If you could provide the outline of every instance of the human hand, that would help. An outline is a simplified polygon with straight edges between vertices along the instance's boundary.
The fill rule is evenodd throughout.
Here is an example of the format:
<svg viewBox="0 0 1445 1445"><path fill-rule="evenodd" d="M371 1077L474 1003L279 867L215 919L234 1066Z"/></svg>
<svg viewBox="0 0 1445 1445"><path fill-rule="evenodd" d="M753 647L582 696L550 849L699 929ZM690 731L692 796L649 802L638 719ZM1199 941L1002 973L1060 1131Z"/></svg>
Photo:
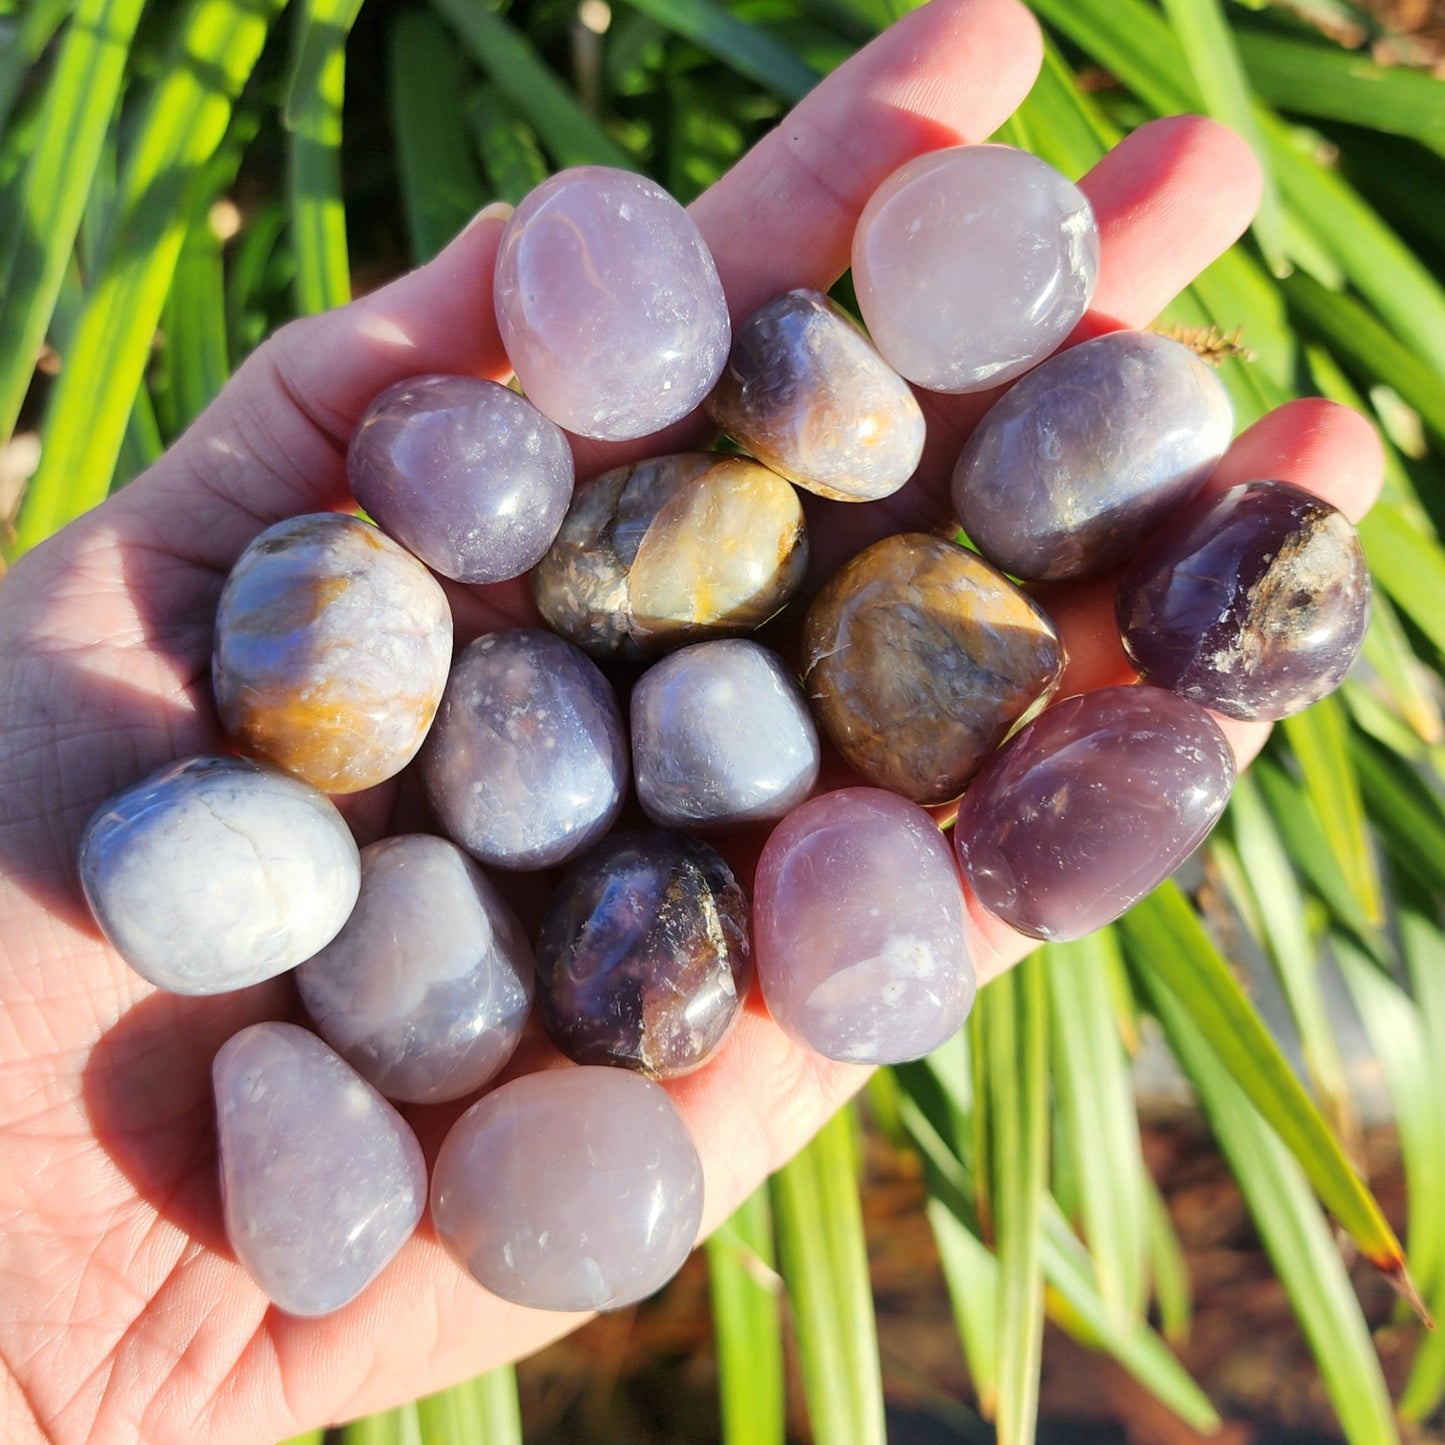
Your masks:
<svg viewBox="0 0 1445 1445"><path fill-rule="evenodd" d="M330 1318L297 1320L274 1309L230 1255L221 1226L209 1068L217 1048L240 1027L293 1009L284 979L222 998L192 999L155 993L103 943L82 902L73 865L81 827L104 798L171 758L222 748L209 697L210 622L226 571L261 528L286 515L346 506L344 442L367 401L393 380L429 371L505 375L489 286L502 220L484 213L433 263L349 307L290 326L262 346L188 434L144 477L21 561L0 586L0 1415L5 1440L262 1442L392 1404L534 1350L577 1322L508 1305L479 1290L424 1229L358 1301ZM873 187L907 158L935 147L986 138L1023 98L1040 60L1036 29L1015 0L942 0L906 18L823 84L692 210L718 262L736 319L790 286L828 287L845 267L854 220ZM1141 128L1084 179L1103 237L1099 291L1079 334L1145 323L1247 225L1259 187L1253 160L1238 138L1205 121L1178 117ZM772 1025L756 993L722 1056L701 1072L668 1084L705 1161L708 1229L794 1152L866 1076L803 1051ZM1382 463L1373 434L1360 417L1324 402L1293 402L1239 437L1209 485L1275 476L1311 488L1356 517L1375 495ZM986 398L929 397L927 454L915 482L885 502L847 507L806 498L816 567L823 574L881 534L946 526L950 466ZM1065 691L1129 678L1114 626L1109 582L1040 589L1072 656ZM451 591L461 640L495 627L536 622L524 584ZM1033 947L970 904L972 940L982 983ZM351 821L368 838L386 830L394 789L356 798ZM579 477L644 452L645 448L578 445ZM456 1109L410 1111L430 1153ZM1263 727L1223 724L1243 761L1259 748ZM655 455L698 439L696 422L644 444ZM541 1063L540 1044L516 1068Z"/></svg>

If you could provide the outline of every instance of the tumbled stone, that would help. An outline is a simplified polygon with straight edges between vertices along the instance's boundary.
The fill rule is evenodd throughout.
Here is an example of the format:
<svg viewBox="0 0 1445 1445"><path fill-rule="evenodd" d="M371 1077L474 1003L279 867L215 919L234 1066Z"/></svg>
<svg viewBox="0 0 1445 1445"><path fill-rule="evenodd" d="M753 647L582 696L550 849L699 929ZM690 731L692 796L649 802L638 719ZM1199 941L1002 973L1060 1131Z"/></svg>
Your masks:
<svg viewBox="0 0 1445 1445"><path fill-rule="evenodd" d="M890 792L856 787L822 795L800 806L773 831L760 857L755 881L754 926L759 984L772 1017L792 1037L826 1058L862 1064L889 1064L919 1058L945 1042L961 1027L972 1005L977 980L966 942L963 892L951 849L925 811Z"/></svg>
<svg viewBox="0 0 1445 1445"><path fill-rule="evenodd" d="M297 970L296 981L303 1002L325 1040L387 1097L416 1103L459 1098L480 1088L502 1068L517 1047L532 1002L533 972L531 947L513 911L476 864L450 841L415 833L380 840L361 851L361 896L340 935Z"/></svg>
<svg viewBox="0 0 1445 1445"><path fill-rule="evenodd" d="M1339 686L1362 645L1369 619L1370 583L1365 558L1354 530L1343 513L1312 494L1282 481L1257 481L1194 502L1152 538L1121 580L1116 603L1125 649L1145 678L1233 718L1277 720L1308 706Z"/></svg>
<svg viewBox="0 0 1445 1445"><path fill-rule="evenodd" d="M610 684L584 655L560 637L540 629L510 629L480 637L463 652L450 676L434 728L419 759L427 797L445 832L481 862L508 869L536 869L564 861L580 853L609 829L621 808L628 772L628 752L621 711Z"/></svg>
<svg viewBox="0 0 1445 1445"><path fill-rule="evenodd" d="M705 843L668 832L619 834L602 842L567 872L546 908L536 950L538 1016L559 1049L581 1064L614 1064L659 1077L680 1075L700 1067L718 1051L736 1019L752 974L747 897L723 858Z"/></svg>
<svg viewBox="0 0 1445 1445"><path fill-rule="evenodd" d="M1117 331L1056 355L1010 389L984 416L964 448L953 474L953 501L965 531L982 553L1005 571L1029 580L1054 580L1095 575L1131 557L1144 537L1201 487L1232 439L1232 410L1226 390L1211 367L1185 345L1152 333Z"/></svg>
<svg viewBox="0 0 1445 1445"><path fill-rule="evenodd" d="M937 392L970 392L1002 384L1029 369L1059 347L1085 313L1097 282L1100 243L1093 213L1084 194L1057 171L1028 153L1000 145L971 145L931 151L904 164L875 191L862 212L853 240L852 271L860 310L875 345L889 363L911 381Z"/></svg>
<svg viewBox="0 0 1445 1445"><path fill-rule="evenodd" d="M450 1130L437 1157L432 1184L432 1216L443 1247L485 1288L503 1299L532 1308L571 1311L612 1309L641 1300L658 1289L682 1267L702 1222L703 1182L700 1160L683 1120L664 1089L649 1079L616 1069L567 1067L518 1077L483 1097Z"/></svg>
<svg viewBox="0 0 1445 1445"><path fill-rule="evenodd" d="M214 691L223 727L243 753L274 763L328 793L348 793L368 788L398 773L418 751L437 708L451 657L452 617L443 590L424 566L371 524L351 516L321 512L282 521L263 531L242 554L227 580L218 608L212 664Z"/></svg>
<svg viewBox="0 0 1445 1445"><path fill-rule="evenodd" d="M652 666L635 685L630 702L634 778L639 802L650 819L661 826L688 829L727 826L782 817L809 795L819 773L819 746L816 730L795 678L774 653L746 639L725 639L688 646Z"/></svg>
<svg viewBox="0 0 1445 1445"><path fill-rule="evenodd" d="M595 657L643 658L695 641L750 632L782 608L801 585L808 558L802 506L794 489L778 475L749 459L694 453L643 461L604 474L579 492L553 546L532 573L533 596L548 624Z"/></svg>
<svg viewBox="0 0 1445 1445"><path fill-rule="evenodd" d="M872 501L893 494L913 475L921 457L926 429L922 412L909 386L881 357L851 320L821 292L798 288L770 301L736 330L727 366L706 404L710 417L744 450L787 479L822 496L841 501Z"/></svg>
<svg viewBox="0 0 1445 1445"><path fill-rule="evenodd" d="M1067 940L1082 937L1118 917L1171 873L1207 835L1227 803L1236 773L1233 754L1218 726L1201 706L1162 689L1142 685L1107 687L1058 702L1029 724L981 771L962 800L954 831L963 874L982 906L1016 930L1038 939Z"/></svg>
<svg viewBox="0 0 1445 1445"><path fill-rule="evenodd" d="M348 482L357 501L389 536L442 575L470 584L489 584L519 576L536 564L554 538L571 499L574 473L571 449L564 433L521 396L498 383L474 377L434 375L394 383L371 403L352 436L347 457Z"/></svg>
<svg viewBox="0 0 1445 1445"><path fill-rule="evenodd" d="M714 261L695 223L683 208L652 180L626 171L584 165L560 172L541 183L519 203L502 234L494 281L495 310L504 347L526 395L547 417L579 435L611 440L643 437L683 418L704 400L724 366L731 337L726 301Z"/></svg>
<svg viewBox="0 0 1445 1445"><path fill-rule="evenodd" d="M158 987L180 994L205 995L247 987L288 971L325 945L343 926L357 898L360 877L357 847L341 815L326 796L291 776L242 758L202 756L166 765L106 802L89 821L80 845L80 873L87 901L108 940L139 975Z"/></svg>
<svg viewBox="0 0 1445 1445"><path fill-rule="evenodd" d="M372 1282L411 1236L426 1206L426 1163L413 1132L397 1112L323 1041L291 1023L267 1022L244 1029L220 1048L213 1065L225 1227L235 1255L267 1296L289 1314L314 1317L340 1309Z"/></svg>
<svg viewBox="0 0 1445 1445"><path fill-rule="evenodd" d="M977 555L946 540L923 534L900 534L874 544L850 560L818 593L804 621L801 654L804 686L825 734L863 779L922 804L952 800L1018 719L1056 686L1064 664L1064 653L1052 623L1032 600Z"/></svg>

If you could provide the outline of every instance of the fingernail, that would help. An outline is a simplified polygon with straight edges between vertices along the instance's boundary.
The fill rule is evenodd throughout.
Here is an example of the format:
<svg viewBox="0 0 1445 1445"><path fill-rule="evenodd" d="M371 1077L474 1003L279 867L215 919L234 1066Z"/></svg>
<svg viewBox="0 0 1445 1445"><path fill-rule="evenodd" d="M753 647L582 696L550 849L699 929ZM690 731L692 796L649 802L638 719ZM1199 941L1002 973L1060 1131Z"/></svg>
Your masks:
<svg viewBox="0 0 1445 1445"><path fill-rule="evenodd" d="M503 200L498 200L490 203L477 212L465 229L469 231L475 228L482 223L492 221L505 221L513 214L514 207L509 203Z"/></svg>

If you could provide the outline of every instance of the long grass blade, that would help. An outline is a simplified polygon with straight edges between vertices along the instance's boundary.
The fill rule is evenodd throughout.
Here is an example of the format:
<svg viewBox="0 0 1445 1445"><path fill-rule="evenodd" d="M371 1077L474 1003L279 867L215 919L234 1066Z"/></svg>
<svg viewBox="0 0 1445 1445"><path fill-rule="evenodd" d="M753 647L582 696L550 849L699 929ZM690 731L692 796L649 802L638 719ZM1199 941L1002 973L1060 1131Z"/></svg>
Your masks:
<svg viewBox="0 0 1445 1445"><path fill-rule="evenodd" d="M1158 1307L1161 1330L1166 1340L1177 1346L1188 1340L1192 1323L1193 1302L1187 1261L1164 1197L1150 1177L1146 1182L1146 1221L1148 1258L1154 1294Z"/></svg>
<svg viewBox="0 0 1445 1445"><path fill-rule="evenodd" d="M1410 521L1396 504L1386 500L1377 503L1357 528L1374 578L1412 623L1420 629L1441 652L1445 654L1445 611L1438 603L1445 591L1445 547Z"/></svg>
<svg viewBox="0 0 1445 1445"><path fill-rule="evenodd" d="M421 1445L522 1445L523 1435L515 1372L512 1366L504 1365L471 1380L419 1400L415 1404L416 1425Z"/></svg>
<svg viewBox="0 0 1445 1445"><path fill-rule="evenodd" d="M980 1412L990 1420L996 1418L998 1403L998 1265L993 1255L939 1199L930 1195L924 1207L939 1251L940 1264Z"/></svg>
<svg viewBox="0 0 1445 1445"><path fill-rule="evenodd" d="M1384 848L1400 868L1437 897L1445 896L1445 810L1428 789L1421 788L1418 775L1374 742L1361 740L1356 749L1356 762L1364 792L1365 803Z"/></svg>
<svg viewBox="0 0 1445 1445"><path fill-rule="evenodd" d="M409 1404L355 1421L343 1427L340 1433L340 1445L424 1445L415 1404Z"/></svg>
<svg viewBox="0 0 1445 1445"><path fill-rule="evenodd" d="M4 133L23 83L72 7L72 0L30 0L29 6L22 11L21 20L0 50L0 134Z"/></svg>
<svg viewBox="0 0 1445 1445"><path fill-rule="evenodd" d="M467 116L490 187L495 196L515 205L549 173L547 162L533 131L502 93L493 85L478 86L467 106Z"/></svg>

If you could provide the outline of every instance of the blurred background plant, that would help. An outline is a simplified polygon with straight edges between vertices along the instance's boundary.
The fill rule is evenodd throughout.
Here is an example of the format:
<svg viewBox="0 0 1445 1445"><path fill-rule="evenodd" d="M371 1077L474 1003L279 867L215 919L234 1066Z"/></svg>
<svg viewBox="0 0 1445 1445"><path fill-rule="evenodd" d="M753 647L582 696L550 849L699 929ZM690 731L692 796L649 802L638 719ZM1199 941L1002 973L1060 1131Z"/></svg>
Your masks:
<svg viewBox="0 0 1445 1445"><path fill-rule="evenodd" d="M1217 357L1243 426L1291 395L1322 394L1364 409L1387 439L1387 491L1362 529L1378 592L1365 658L1339 695L1281 726L1193 869L1096 938L1042 951L983 992L965 1036L926 1061L889 1071L741 1210L656 1302L598 1323L520 1370L530 1439L710 1440L762 1445L809 1434L823 1445L1035 1438L1043 1370L1043 1439L1185 1441L1222 1428L1227 1439L1347 1439L1355 1445L1425 1437L1445 1395L1445 1331L1426 1335L1386 1277L1445 1318L1445 733L1441 713L1445 628L1445 12L1430 0L1030 0L1049 39L1044 72L1002 135L1077 177L1122 134L1157 114L1203 109L1245 133L1266 164L1267 194L1252 233L1176 301L1159 323ZM332 306L431 255L488 199L516 200L552 169L587 161L645 169L685 202L716 178L811 85L896 16L890 0L316 0L0 0L0 438L0 515L11 554L38 541L140 471L196 416L251 347L289 316ZM516 1373L505 1371L338 1432L346 1442L505 1442L523 1438ZM1405 1228L1409 1276L1389 1218Z"/></svg>

